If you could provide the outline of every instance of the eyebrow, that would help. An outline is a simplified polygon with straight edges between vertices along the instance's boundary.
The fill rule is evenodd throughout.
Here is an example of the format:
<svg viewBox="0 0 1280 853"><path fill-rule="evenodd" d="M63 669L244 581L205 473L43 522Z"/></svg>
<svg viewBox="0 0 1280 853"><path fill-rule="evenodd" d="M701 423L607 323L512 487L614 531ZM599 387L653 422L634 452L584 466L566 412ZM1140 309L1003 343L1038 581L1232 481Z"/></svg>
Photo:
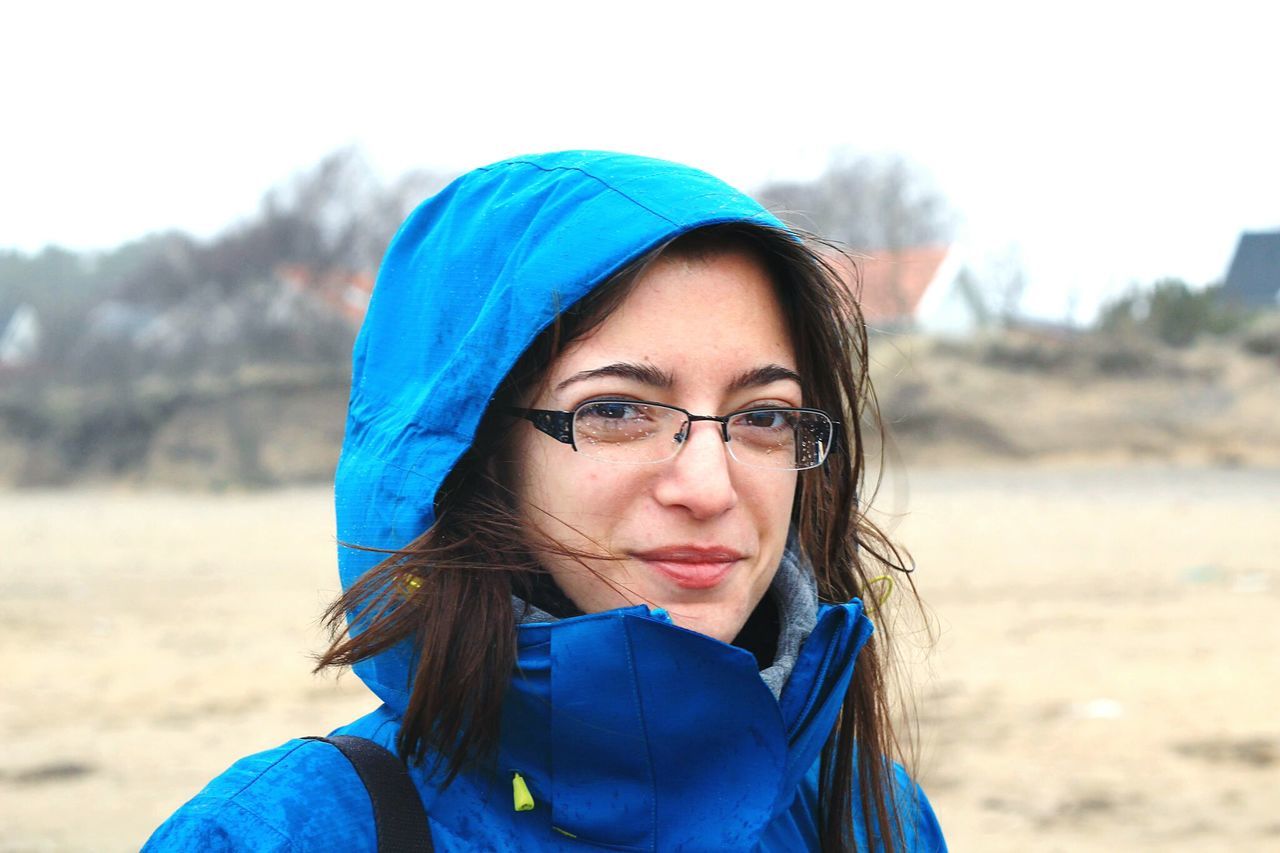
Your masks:
<svg viewBox="0 0 1280 853"><path fill-rule="evenodd" d="M770 384L775 382L791 380L799 385L803 385L801 378L795 371L777 364L770 364L746 371L738 375L730 382L728 387L731 392Z"/></svg>
<svg viewBox="0 0 1280 853"><path fill-rule="evenodd" d="M648 364L620 362L578 372L556 385L555 391L559 392L573 383L595 378L604 377L627 379L659 388L668 389L674 385L674 376Z"/></svg>
<svg viewBox="0 0 1280 853"><path fill-rule="evenodd" d="M674 378L670 373L648 364L619 362L575 373L555 386L556 393L577 382L603 377L627 379L657 388L669 389L675 385ZM788 380L801 384L801 378L795 371L777 364L769 364L745 371L732 379L727 390L736 391Z"/></svg>

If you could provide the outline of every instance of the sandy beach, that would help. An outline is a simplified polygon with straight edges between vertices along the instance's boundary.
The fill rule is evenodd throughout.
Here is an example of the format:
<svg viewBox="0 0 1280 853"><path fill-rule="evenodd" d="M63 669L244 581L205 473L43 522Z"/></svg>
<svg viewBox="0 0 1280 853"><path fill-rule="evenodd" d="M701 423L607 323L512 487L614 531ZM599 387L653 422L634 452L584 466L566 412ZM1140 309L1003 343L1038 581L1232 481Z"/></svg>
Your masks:
<svg viewBox="0 0 1280 853"><path fill-rule="evenodd" d="M1129 463L1120 467L1012 466L914 468L887 478L878 502L882 520L913 551L935 643L903 607L903 658L916 694L920 748L917 769L956 851L1268 850L1280 848L1280 580L1280 469L1260 467L1145 467ZM316 619L337 588L329 492L323 488L218 495L107 489L0 492L0 647L6 660L0 711L0 851L135 850L162 819L235 759L298 735L323 733L374 706L358 679L312 677L309 657L324 641Z"/></svg>

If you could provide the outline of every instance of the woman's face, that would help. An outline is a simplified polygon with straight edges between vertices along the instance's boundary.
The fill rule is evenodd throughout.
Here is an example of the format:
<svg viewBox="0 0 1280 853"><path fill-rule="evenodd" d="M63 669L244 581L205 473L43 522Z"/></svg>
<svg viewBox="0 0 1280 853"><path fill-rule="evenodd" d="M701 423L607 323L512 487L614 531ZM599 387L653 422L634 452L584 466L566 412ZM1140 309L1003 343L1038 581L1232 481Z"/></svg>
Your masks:
<svg viewBox="0 0 1280 853"><path fill-rule="evenodd" d="M586 560L594 574L572 558L545 552L539 556L563 592L585 613L640 603L665 608L678 625L730 642L737 634L769 586L783 554L797 481L796 471L746 467L729 456L716 422L694 422L678 454L670 461L647 464L613 464L592 459L521 421L516 428L512 481L526 527L572 549L612 555L615 559ZM804 406L793 345L772 282L753 254L737 251L721 251L697 257L661 257L635 284L623 303L587 336L571 344L551 366L542 395L527 402L530 408L568 411L595 398L625 398L670 404L697 414L722 415L757 405Z"/></svg>

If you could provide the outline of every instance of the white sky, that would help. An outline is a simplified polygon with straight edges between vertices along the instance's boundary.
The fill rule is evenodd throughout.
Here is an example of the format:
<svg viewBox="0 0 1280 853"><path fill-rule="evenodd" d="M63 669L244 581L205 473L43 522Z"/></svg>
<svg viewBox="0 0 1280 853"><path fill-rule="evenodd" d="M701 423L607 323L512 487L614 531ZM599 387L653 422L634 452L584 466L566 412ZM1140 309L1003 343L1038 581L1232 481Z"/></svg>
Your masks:
<svg viewBox="0 0 1280 853"><path fill-rule="evenodd" d="M1240 231L1280 228L1280 4L1268 2L882 2L537 2L456 4L364 2L51 2L7 10L0 45L4 130L0 135L0 245L32 250L53 242L75 248L105 247L171 226L206 236L255 209L264 190L344 144L357 143L386 177L417 167L459 171L521 152L586 147L624 150L688 162L749 190L770 178L814 178L835 150L902 154L926 169L960 215L974 246L1018 249L1029 273L1028 309L1061 318L1073 299L1084 316L1105 293L1167 275L1201 284L1223 276Z"/></svg>

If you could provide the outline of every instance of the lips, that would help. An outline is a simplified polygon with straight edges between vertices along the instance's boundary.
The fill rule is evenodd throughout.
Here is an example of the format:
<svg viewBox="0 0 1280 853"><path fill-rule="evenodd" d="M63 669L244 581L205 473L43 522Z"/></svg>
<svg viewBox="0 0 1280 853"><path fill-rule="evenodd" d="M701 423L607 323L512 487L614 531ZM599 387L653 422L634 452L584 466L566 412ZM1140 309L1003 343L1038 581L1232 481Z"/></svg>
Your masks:
<svg viewBox="0 0 1280 853"><path fill-rule="evenodd" d="M735 550L718 546L706 547L681 545L656 549L643 552L634 552L632 556L659 572L681 588L693 590L709 589L718 585L744 556Z"/></svg>

